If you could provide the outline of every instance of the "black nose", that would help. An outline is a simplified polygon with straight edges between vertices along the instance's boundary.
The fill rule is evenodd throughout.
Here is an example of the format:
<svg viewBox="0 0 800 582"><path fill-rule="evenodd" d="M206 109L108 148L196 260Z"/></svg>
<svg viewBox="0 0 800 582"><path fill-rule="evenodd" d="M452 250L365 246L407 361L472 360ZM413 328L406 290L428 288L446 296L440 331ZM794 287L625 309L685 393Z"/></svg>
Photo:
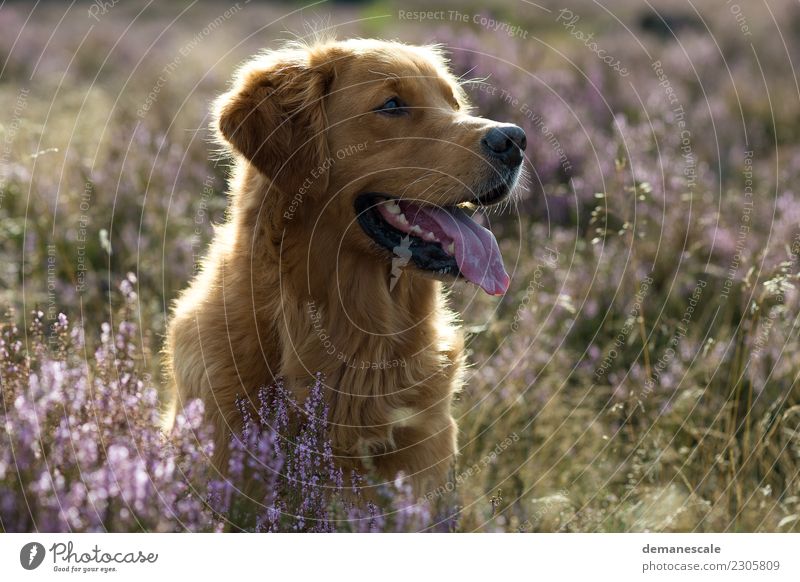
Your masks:
<svg viewBox="0 0 800 582"><path fill-rule="evenodd" d="M492 127L481 140L481 142L486 152L510 166L515 166L520 164L522 160L522 153L526 148L527 142L525 133L519 126L509 124Z"/></svg>

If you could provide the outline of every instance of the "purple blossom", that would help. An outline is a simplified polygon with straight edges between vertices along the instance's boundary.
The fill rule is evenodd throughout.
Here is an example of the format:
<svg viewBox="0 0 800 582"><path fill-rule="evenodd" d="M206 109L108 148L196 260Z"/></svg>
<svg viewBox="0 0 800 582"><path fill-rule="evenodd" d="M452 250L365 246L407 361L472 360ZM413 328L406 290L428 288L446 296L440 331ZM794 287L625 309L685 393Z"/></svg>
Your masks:
<svg viewBox="0 0 800 582"><path fill-rule="evenodd" d="M0 450L0 524L5 531L310 531L314 532L425 529L427 516L410 499L407 487L385 501L388 509L382 510L359 493L367 478L353 473L348 490L329 441L324 378L318 374L303 403L296 403L281 381L258 391L257 403L237 401L244 428L230 440L229 463L223 479L209 469L214 440L203 420L203 403L198 400L189 403L176 418L174 429L166 436L161 429L157 390L142 370L145 354L136 324L130 319L136 308L135 277L128 276L119 287L123 301L116 327L103 323L93 361L82 360L83 334L61 314L50 330L57 343L47 344L42 312L32 313L31 332L33 339L27 350L13 320L4 325L0 342L0 374L6 406L2 415L3 432Z"/></svg>

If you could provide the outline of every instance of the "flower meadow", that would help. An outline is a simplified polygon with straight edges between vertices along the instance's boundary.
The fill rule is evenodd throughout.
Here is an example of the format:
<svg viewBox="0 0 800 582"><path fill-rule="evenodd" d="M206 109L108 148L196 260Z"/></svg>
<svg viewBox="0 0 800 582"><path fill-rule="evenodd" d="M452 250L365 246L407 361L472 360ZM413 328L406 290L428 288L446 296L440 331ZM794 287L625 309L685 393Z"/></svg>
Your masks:
<svg viewBox="0 0 800 582"><path fill-rule="evenodd" d="M342 469L336 467L327 432L327 411L323 396L324 378L318 377L305 402L297 403L280 383L261 389L255 414L241 401L244 429L232 438L227 475L211 474L209 458L214 444L203 422L203 402L190 402L176 418L175 429L167 435L162 430L157 390L142 367L137 326L130 320L136 305L135 276L129 275L119 287L124 304L115 327L103 322L98 348L87 358L84 333L61 313L50 334L45 334L42 311L32 312L26 351L23 333L11 322L4 327L0 344L0 367L4 381L4 430L0 460L0 522L5 531L257 531L329 532L334 531L415 531L427 528L450 528L452 521L432 516L425 505L417 504L401 481L383 487L378 496L384 509L380 510L373 500L362 498L363 476L350 474L347 487Z"/></svg>
<svg viewBox="0 0 800 582"><path fill-rule="evenodd" d="M793 2L702 4L679 1L534 3L500 0L490 3L447 1L437 4L378 2L322 5L298 11L299 4L198 2L187 9L162 3L2 5L0 63L0 305L5 310L0 341L0 531L485 531L489 532L800 531L800 297L800 87L793 64L800 61L800 17ZM295 402L279 383L262 387L258 402L240 406L245 428L231 440L228 478L214 473L206 461L213 451L200 402L189 405L169 435L160 430L163 376L159 354L171 301L194 273L215 225L224 219L228 163L210 144L208 107L239 62L261 49L310 32L333 27L338 37L373 36L442 45L480 115L519 124L526 130L528 186L511 205L484 217L497 235L512 281L508 295L493 299L461 283L448 287L468 335L469 366L456 406L461 451L446 488L429 494L434 506L413 498L401 477L366 497L371 475L344 474L336 465L326 436L324 378L318 377L305 402Z"/></svg>

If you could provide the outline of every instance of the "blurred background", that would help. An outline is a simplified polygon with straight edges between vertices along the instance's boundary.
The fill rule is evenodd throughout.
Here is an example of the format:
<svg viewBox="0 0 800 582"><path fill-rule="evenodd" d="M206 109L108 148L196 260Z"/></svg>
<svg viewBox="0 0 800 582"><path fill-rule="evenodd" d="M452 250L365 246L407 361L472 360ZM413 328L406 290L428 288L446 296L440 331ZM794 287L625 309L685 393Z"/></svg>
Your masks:
<svg viewBox="0 0 800 582"><path fill-rule="evenodd" d="M89 346L121 303L114 290L129 272L135 273L141 364L156 381L161 375L158 358L170 302L189 279L226 207L227 160L219 160L209 139L209 103L225 89L235 67L258 50L321 32L443 45L481 115L524 126L531 183L514 210L490 218L512 277L511 292L497 300L456 284L451 293L468 329L471 367L457 406L462 452L456 468L463 531L794 531L800 528L800 374L797 279L800 268L800 86L794 70L800 59L800 12L796 2L587 1L522 0L406 2L119 2L5 2L0 11L0 302L22 329L29 328L31 310L40 310L47 327L63 312L83 329Z"/></svg>

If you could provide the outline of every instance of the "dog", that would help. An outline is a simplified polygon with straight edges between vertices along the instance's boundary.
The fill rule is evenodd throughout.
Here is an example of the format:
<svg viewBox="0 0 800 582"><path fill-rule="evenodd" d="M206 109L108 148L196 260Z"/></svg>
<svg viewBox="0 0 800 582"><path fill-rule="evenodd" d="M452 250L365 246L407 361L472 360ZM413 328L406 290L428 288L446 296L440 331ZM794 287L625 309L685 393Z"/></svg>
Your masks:
<svg viewBox="0 0 800 582"><path fill-rule="evenodd" d="M403 472L419 496L444 485L457 451L457 427L452 414L452 398L463 382L464 340L454 313L448 307L443 281L467 280L492 295L503 295L510 284L495 237L472 218L469 211L507 201L520 181L526 138L522 128L473 116L463 86L452 76L440 48L360 39L295 44L260 54L239 68L230 90L215 101L212 125L218 141L234 158L226 221L218 226L199 272L175 302L164 349L174 403L166 425L186 402L200 397L216 435L215 465L224 473L230 436L242 426L237 397L255 401L257 389L280 378L301 402L318 372L324 380L331 439L337 460L344 468L369 469L390 481Z"/></svg>

